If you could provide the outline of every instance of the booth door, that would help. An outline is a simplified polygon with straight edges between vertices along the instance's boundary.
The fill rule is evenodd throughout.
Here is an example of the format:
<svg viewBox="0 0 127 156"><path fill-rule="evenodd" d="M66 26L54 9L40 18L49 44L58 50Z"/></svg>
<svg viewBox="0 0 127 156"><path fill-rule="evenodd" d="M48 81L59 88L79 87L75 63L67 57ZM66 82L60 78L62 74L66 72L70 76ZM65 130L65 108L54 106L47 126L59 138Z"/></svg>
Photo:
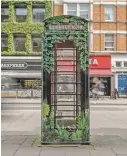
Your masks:
<svg viewBox="0 0 127 156"><path fill-rule="evenodd" d="M67 118L74 118L77 116L78 116L80 109L80 103L81 99L80 84L81 86L80 79L80 71L78 55L77 54L76 49L70 50L64 50L64 55L63 53L61 57L61 53L59 49L56 49L54 52L54 69L51 75L51 103L53 107L54 105L54 109L56 112L56 118L58 118L60 117L64 119Z"/></svg>

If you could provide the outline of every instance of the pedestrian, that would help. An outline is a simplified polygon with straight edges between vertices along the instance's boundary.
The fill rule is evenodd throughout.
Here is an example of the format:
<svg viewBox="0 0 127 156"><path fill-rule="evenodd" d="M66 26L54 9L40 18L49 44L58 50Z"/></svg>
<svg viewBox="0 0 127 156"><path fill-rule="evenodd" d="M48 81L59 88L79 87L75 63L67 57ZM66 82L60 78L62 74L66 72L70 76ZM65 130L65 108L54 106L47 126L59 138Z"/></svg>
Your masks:
<svg viewBox="0 0 127 156"><path fill-rule="evenodd" d="M119 94L116 88L115 87L113 93L114 99L115 99L119 98Z"/></svg>

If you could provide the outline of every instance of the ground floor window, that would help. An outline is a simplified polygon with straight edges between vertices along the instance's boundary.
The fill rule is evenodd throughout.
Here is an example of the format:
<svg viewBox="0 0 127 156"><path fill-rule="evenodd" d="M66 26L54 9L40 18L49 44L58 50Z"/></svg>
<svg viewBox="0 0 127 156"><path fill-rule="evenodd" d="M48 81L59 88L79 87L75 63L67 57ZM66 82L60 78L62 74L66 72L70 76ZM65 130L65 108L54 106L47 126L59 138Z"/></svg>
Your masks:
<svg viewBox="0 0 127 156"><path fill-rule="evenodd" d="M90 79L90 91L91 91L95 88L99 88L99 91L104 93L104 96L110 96L111 94L111 78L109 77L103 77L91 76Z"/></svg>

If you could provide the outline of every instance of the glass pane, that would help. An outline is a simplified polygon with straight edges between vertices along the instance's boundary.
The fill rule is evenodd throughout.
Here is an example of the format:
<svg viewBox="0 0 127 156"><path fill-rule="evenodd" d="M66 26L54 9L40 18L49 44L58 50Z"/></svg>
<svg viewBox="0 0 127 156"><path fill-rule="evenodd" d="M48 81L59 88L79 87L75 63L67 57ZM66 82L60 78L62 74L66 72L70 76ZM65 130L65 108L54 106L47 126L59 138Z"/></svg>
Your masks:
<svg viewBox="0 0 127 156"><path fill-rule="evenodd" d="M57 92L66 92L64 93L69 92L75 92L76 90L76 85L72 84L58 84L57 87Z"/></svg>
<svg viewBox="0 0 127 156"><path fill-rule="evenodd" d="M117 61L116 62L116 67L121 67L122 63L123 62Z"/></svg>
<svg viewBox="0 0 127 156"><path fill-rule="evenodd" d="M127 62L124 62L124 67L127 67Z"/></svg>
<svg viewBox="0 0 127 156"><path fill-rule="evenodd" d="M67 11L67 15L77 16L75 15L77 15L77 12L75 11Z"/></svg>
<svg viewBox="0 0 127 156"><path fill-rule="evenodd" d="M105 41L109 42L110 41L114 41L114 35L112 34L106 34L105 37Z"/></svg>
<svg viewBox="0 0 127 156"><path fill-rule="evenodd" d="M8 49L8 39L7 35L1 35L1 51L7 51Z"/></svg>
<svg viewBox="0 0 127 156"><path fill-rule="evenodd" d="M16 8L16 15L27 15L27 9L25 8Z"/></svg>
<svg viewBox="0 0 127 156"><path fill-rule="evenodd" d="M105 20L109 20L109 21L114 19L114 8L106 7L105 10Z"/></svg>
<svg viewBox="0 0 127 156"><path fill-rule="evenodd" d="M15 51L26 51L25 42L26 42L26 38L24 37L14 37L14 42L15 46L14 44L15 48Z"/></svg>
<svg viewBox="0 0 127 156"><path fill-rule="evenodd" d="M45 15L45 9L43 8L33 8L33 22L43 22Z"/></svg>
<svg viewBox="0 0 127 156"><path fill-rule="evenodd" d="M113 14L105 14L105 20L113 21L114 17Z"/></svg>
<svg viewBox="0 0 127 156"><path fill-rule="evenodd" d="M84 18L85 19L89 19L89 12L85 11L80 11L80 17Z"/></svg>
<svg viewBox="0 0 127 156"><path fill-rule="evenodd" d="M57 82L64 82L68 83L71 82L75 82L76 80L76 75L58 75L57 78Z"/></svg>
<svg viewBox="0 0 127 156"><path fill-rule="evenodd" d="M79 4L80 10L89 11L89 5L85 4Z"/></svg>
<svg viewBox="0 0 127 156"><path fill-rule="evenodd" d="M72 11L76 11L77 9L77 4L67 4L67 10L70 11L71 10Z"/></svg>
<svg viewBox="0 0 127 156"><path fill-rule="evenodd" d="M67 66L59 66L61 65L57 66L57 71L66 71L68 72L71 71L69 72L76 71L76 66L71 66L73 65Z"/></svg>
<svg viewBox="0 0 127 156"><path fill-rule="evenodd" d="M33 36L32 40L33 52L42 52L42 39L40 38L34 38Z"/></svg>
<svg viewBox="0 0 127 156"><path fill-rule="evenodd" d="M27 16L21 15L17 15L16 18L16 22L25 22L27 18Z"/></svg>
<svg viewBox="0 0 127 156"><path fill-rule="evenodd" d="M105 42L105 47L112 47L110 48L114 47L114 43L112 42Z"/></svg>
<svg viewBox="0 0 127 156"><path fill-rule="evenodd" d="M75 101L76 97L76 95L57 95L57 101Z"/></svg>
<svg viewBox="0 0 127 156"><path fill-rule="evenodd" d="M9 20L9 16L7 15L1 15L1 22L8 22Z"/></svg>
<svg viewBox="0 0 127 156"><path fill-rule="evenodd" d="M1 11L1 15L9 15L9 8L3 8L2 6Z"/></svg>

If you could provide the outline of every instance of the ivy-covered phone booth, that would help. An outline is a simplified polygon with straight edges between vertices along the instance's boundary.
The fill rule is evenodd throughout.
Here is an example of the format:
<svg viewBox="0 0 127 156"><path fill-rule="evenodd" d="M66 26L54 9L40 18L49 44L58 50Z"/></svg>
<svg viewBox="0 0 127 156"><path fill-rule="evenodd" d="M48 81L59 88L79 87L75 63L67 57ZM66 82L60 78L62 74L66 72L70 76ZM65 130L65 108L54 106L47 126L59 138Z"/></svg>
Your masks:
<svg viewBox="0 0 127 156"><path fill-rule="evenodd" d="M88 22L84 19L78 17L70 16L57 16L44 20L43 46L42 67L42 77L43 81L42 88L42 103L41 138L41 143L44 144L89 144L89 130L90 132L89 125L89 77L88 70L89 66L88 52ZM58 48L59 43L67 43L72 42L72 48L68 49L65 48L66 44L62 47L63 51L61 52Z"/></svg>

